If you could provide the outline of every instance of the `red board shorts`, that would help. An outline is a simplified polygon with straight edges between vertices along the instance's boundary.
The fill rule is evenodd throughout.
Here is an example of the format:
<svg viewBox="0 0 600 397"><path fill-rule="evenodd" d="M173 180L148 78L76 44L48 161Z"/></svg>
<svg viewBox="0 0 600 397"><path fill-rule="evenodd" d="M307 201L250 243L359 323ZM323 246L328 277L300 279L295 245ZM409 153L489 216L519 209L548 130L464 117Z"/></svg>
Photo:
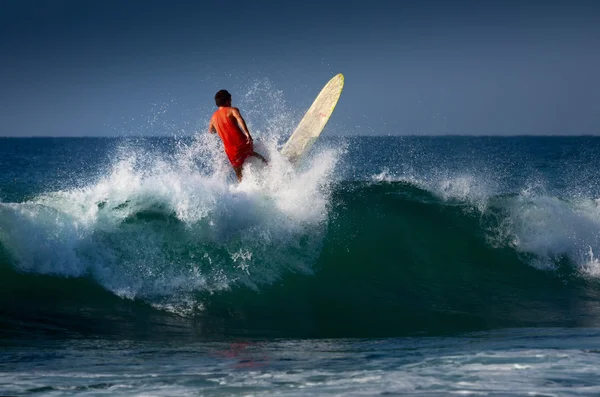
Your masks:
<svg viewBox="0 0 600 397"><path fill-rule="evenodd" d="M241 167L245 161L253 152L253 146L252 141L239 146L235 148L232 148L226 151L227 157L228 155L229 160L233 167Z"/></svg>

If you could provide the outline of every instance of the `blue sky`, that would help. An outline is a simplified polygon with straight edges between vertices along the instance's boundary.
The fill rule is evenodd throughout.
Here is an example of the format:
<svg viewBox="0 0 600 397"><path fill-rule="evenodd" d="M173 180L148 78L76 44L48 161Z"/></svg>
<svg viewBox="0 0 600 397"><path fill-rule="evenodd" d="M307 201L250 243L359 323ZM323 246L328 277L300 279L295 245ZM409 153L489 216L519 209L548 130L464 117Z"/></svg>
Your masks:
<svg viewBox="0 0 600 397"><path fill-rule="evenodd" d="M200 128L214 109L213 94L224 87L236 95L244 94L254 82L263 81L283 93L287 107L298 113L308 107L323 84L340 71L347 77L345 90L327 131L333 135L428 135L451 134L484 135L563 135L600 134L600 4L578 1L334 1L230 1L226 2L182 1L135 1L7 0L0 5L0 136L79 136L192 133Z"/></svg>

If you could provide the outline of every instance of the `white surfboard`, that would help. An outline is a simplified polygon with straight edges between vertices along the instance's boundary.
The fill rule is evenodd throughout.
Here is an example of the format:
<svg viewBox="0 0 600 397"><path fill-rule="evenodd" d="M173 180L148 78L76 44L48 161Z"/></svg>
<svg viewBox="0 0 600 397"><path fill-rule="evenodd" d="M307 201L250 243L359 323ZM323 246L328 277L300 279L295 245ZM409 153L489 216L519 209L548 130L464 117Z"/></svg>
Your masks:
<svg viewBox="0 0 600 397"><path fill-rule="evenodd" d="M298 125L293 133L282 149L281 153L292 163L298 162L301 158L303 154L307 152L319 136L323 130L335 108L342 91L344 83L344 76L340 73L332 78L324 87L319 94Z"/></svg>

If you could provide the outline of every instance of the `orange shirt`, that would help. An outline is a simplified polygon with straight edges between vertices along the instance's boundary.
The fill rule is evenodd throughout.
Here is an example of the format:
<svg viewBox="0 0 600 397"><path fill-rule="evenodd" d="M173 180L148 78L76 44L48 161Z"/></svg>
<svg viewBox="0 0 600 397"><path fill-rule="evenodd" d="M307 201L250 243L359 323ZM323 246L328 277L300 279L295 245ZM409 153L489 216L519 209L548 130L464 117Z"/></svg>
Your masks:
<svg viewBox="0 0 600 397"><path fill-rule="evenodd" d="M248 142L247 137L238 125L237 120L230 113L230 108L226 107L221 107L212 115L212 121L218 134L223 142L225 151L230 161L234 167L241 166L246 158L253 152L253 147L252 142Z"/></svg>

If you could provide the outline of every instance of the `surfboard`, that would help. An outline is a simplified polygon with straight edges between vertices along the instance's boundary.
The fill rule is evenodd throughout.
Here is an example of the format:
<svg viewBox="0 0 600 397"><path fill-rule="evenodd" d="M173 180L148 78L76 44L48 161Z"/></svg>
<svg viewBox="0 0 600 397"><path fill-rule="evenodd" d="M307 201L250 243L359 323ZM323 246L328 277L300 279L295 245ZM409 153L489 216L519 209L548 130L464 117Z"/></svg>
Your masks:
<svg viewBox="0 0 600 397"><path fill-rule="evenodd" d="M335 108L341 94L344 84L344 76L340 73L332 78L323 88L310 107L284 146L281 151L282 155L288 159L293 164L297 163L302 157L311 147L317 139L323 130Z"/></svg>

